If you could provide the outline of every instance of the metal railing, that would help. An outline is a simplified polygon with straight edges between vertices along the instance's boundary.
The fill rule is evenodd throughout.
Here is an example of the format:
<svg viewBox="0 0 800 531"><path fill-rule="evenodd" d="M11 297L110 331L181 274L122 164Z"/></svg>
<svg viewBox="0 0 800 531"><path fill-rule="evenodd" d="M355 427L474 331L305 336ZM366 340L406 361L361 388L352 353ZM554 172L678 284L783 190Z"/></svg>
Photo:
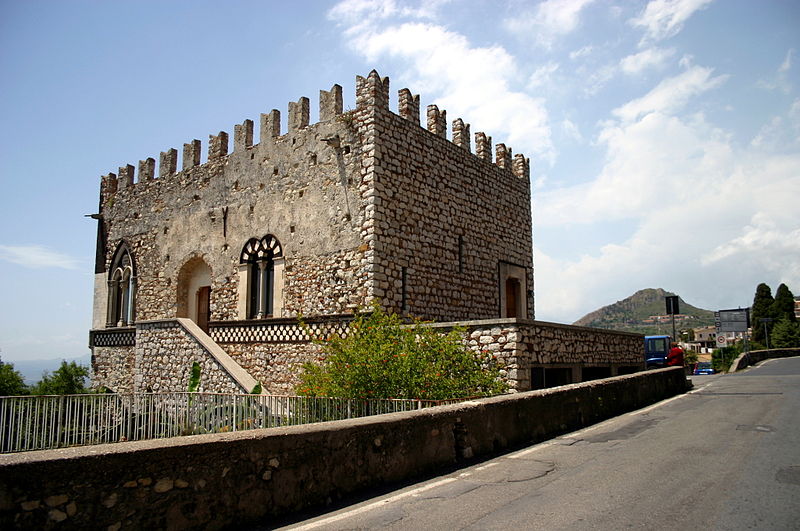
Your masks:
<svg viewBox="0 0 800 531"><path fill-rule="evenodd" d="M150 439L275 427L354 418L423 408L459 401L399 400L358 400L267 395L246 395L180 392L176 393L102 394L0 397L0 453L5 453Z"/></svg>

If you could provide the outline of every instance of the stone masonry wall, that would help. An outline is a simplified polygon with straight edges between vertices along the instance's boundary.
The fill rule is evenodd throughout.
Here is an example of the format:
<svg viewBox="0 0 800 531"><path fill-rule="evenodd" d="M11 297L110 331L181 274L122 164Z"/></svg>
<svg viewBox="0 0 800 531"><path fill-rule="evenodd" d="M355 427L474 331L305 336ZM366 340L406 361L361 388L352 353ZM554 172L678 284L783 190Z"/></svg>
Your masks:
<svg viewBox="0 0 800 531"><path fill-rule="evenodd" d="M135 391L134 385L135 359L135 347L95 347L93 352L92 377L92 385L95 389L101 385L120 393L131 393Z"/></svg>
<svg viewBox="0 0 800 531"><path fill-rule="evenodd" d="M531 354L530 364L579 364L585 366L614 364L630 366L643 366L644 358L644 349L643 336L638 334L541 322L537 322L526 327L525 335L526 349Z"/></svg>
<svg viewBox="0 0 800 531"><path fill-rule="evenodd" d="M290 344L258 343L224 345L226 352L258 381L263 382L263 390L265 394L286 395L296 395L295 388L299 382L298 378L302 365L307 362L315 362L321 360L322 348L312 342Z"/></svg>
<svg viewBox="0 0 800 531"><path fill-rule="evenodd" d="M251 390L242 389L228 373L219 364L195 339L185 332L177 322L163 322L141 323L137 326L136 369L134 379L136 392L171 392L187 390L193 362L197 361L201 367L201 382L199 391L230 393L247 393Z"/></svg>
<svg viewBox="0 0 800 531"><path fill-rule="evenodd" d="M388 78L381 79L374 71L367 79L360 80L357 97L360 132L365 141L362 181L372 183L371 195L367 199L365 240L374 254L372 285L375 296L389 309L439 321L500 317L500 300L498 280L498 262L503 261L526 269L528 290L533 290L530 189L527 161L519 158L513 171L509 151L501 144L504 155L494 164L488 159L471 153L463 122L457 121L457 144L447 140L443 112L433 109L428 131L419 126L419 112L413 113L401 104L402 117L388 109ZM529 316L533 316L533 296L526 296Z"/></svg>
<svg viewBox="0 0 800 531"><path fill-rule="evenodd" d="M201 259L210 267L212 280L211 320L238 319L239 257L246 240L272 234L281 242L285 258L284 315L342 312L366 304L367 257L360 241L365 205L358 194L361 145L349 118L337 113L326 111L327 121L309 125L301 116L291 132L280 136L278 111L262 116L261 143L252 146L252 121L248 137L238 124L235 151L227 155L227 136L213 136L208 161L200 164L200 141L185 144L183 170L178 171L176 152L163 152L157 179L148 165L140 166L138 181L134 181L134 166L121 167L119 177L113 174L104 177L101 192L101 212L107 239L105 254L107 271L119 242L127 241L136 262L137 281L136 320L171 318L179 316L178 286L180 269L192 259ZM333 137L337 147L330 145Z"/></svg>

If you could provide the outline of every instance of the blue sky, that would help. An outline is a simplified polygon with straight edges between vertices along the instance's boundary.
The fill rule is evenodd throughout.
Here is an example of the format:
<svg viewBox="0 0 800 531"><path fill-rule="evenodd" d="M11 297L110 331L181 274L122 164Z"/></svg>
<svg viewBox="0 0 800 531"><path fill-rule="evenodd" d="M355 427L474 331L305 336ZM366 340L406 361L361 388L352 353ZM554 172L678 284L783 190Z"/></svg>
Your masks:
<svg viewBox="0 0 800 531"><path fill-rule="evenodd" d="M287 103L308 96L315 120L318 91L339 82L344 88L346 109L354 107L354 78L375 69L391 79L392 94L404 87L459 118L532 159L536 318L565 323L649 286L676 291L694 305L714 310L750 305L757 283L785 284L800 293L800 86L800 2L771 0L654 0L650 2L571 0L538 2L345 0L341 2L71 1L0 1L0 6L0 198L0 355L6 360L79 356L86 353L91 315L95 222L83 216L97 211L99 176L197 138L205 145L209 136L276 107L285 115Z"/></svg>

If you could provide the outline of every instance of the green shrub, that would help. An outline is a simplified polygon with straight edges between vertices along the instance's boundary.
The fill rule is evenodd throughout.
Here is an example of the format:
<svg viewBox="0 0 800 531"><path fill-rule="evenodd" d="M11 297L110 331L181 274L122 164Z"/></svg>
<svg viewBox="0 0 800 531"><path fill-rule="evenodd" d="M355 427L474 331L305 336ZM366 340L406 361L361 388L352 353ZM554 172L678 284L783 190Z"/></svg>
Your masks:
<svg viewBox="0 0 800 531"><path fill-rule="evenodd" d="M446 334L440 333L418 321L406 326L398 315L385 313L377 304L369 314L360 314L352 321L346 338L335 336L314 339L322 346L323 354L316 363L305 363L300 377L301 383L297 388L298 394L306 396L348 398L380 398L429 399L436 400L500 394L507 390L507 385L500 378L498 365L490 355L482 356L467 348L463 341L465 329L455 329Z"/></svg>

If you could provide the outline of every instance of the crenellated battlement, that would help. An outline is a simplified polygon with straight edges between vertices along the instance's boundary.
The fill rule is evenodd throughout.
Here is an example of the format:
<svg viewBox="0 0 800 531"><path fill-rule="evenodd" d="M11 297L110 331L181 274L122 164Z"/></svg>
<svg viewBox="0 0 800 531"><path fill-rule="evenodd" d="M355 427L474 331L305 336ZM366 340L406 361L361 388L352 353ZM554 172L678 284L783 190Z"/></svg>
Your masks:
<svg viewBox="0 0 800 531"><path fill-rule="evenodd" d="M519 178L530 179L530 161L520 154L512 155L512 149L498 143L492 153L492 137L476 131L474 156L508 171ZM101 194L105 199L120 190L128 189L141 182L153 181L156 177L156 160L151 157L138 162L138 170L129 164L119 168L118 174L110 173L102 177ZM367 77L356 76L355 93L357 110L378 109L389 111L389 78L380 76L376 70L372 70ZM319 91L319 122L328 122L343 114L343 102L342 87L336 83L331 89ZM308 97L302 97L295 101L288 103L287 134L296 134L310 126L310 102ZM406 87L398 91L397 115L419 126L420 122L420 95L414 94ZM273 142L282 136L280 111L273 109L269 112L260 114L259 142ZM233 138L233 153L241 153L254 147L254 121L246 118L242 123L234 125ZM448 139L447 120L447 111L439 108L435 103L426 107L426 130L444 139ZM215 163L229 155L229 134L221 130L215 135L209 135L206 164ZM185 172L201 165L201 140L194 139L183 145L180 171ZM470 124L458 118L452 122L452 143L472 154ZM175 148L160 153L158 160L158 179L168 178L178 173L178 153Z"/></svg>

